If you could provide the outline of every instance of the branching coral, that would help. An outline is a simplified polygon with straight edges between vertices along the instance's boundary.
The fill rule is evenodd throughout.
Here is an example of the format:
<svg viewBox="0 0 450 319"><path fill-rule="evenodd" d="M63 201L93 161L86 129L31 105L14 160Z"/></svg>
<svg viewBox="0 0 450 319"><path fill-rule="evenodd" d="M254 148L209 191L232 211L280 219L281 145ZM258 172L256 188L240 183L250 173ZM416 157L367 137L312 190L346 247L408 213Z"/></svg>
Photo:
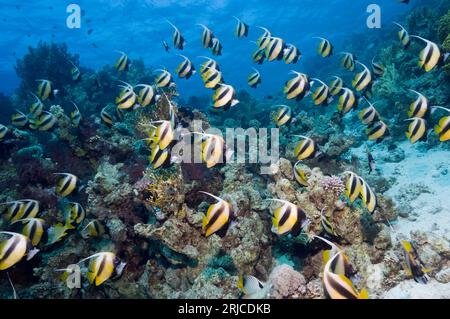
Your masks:
<svg viewBox="0 0 450 319"><path fill-rule="evenodd" d="M77 55L72 55L68 52L67 45L63 43L61 44L53 43L39 42L36 48L30 47L28 48L28 52L22 59L18 59L15 67L17 75L22 79L21 85L19 93L24 100L29 92L36 92L36 79L47 79L54 82L54 88L62 89L63 86L74 83L73 82L70 71L72 67L71 62L77 65L79 64Z"/></svg>

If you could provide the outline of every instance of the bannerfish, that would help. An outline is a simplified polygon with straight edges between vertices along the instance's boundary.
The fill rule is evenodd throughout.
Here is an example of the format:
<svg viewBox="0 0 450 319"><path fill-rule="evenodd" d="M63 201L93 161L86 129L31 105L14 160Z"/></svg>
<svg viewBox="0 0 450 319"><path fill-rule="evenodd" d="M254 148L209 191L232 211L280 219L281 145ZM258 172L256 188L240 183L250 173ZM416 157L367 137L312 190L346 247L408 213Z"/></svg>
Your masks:
<svg viewBox="0 0 450 319"><path fill-rule="evenodd" d="M320 37L312 37L315 39L319 39L321 40L317 51L319 55L325 58L331 56L333 53L333 46L330 41L324 38Z"/></svg>
<svg viewBox="0 0 450 319"><path fill-rule="evenodd" d="M254 69L254 73L250 74L247 79L247 81L248 85L252 88L257 88L258 85L262 83L261 75L258 70Z"/></svg>
<svg viewBox="0 0 450 319"><path fill-rule="evenodd" d="M219 197L212 194L206 192L200 191L202 193L212 197L218 201L214 204L211 204L208 209L206 214L202 220L202 230L205 236L208 237L215 233L222 237L225 236L227 230L229 226L230 222L233 218L234 213L232 205L228 202Z"/></svg>
<svg viewBox="0 0 450 319"><path fill-rule="evenodd" d="M236 37L240 38L247 37L248 35L249 29L249 25L245 23L241 20L238 18L234 16L233 18L237 20L237 24L236 26L235 33Z"/></svg>
<svg viewBox="0 0 450 319"><path fill-rule="evenodd" d="M13 232L4 231L0 231L0 235L3 234L11 237L0 242L0 270L5 270L15 265L19 262L26 256L26 260L29 260L33 258L39 250L33 247L29 239L25 236L21 234Z"/></svg>
<svg viewBox="0 0 450 319"><path fill-rule="evenodd" d="M306 216L304 211L296 205L285 200L277 199L267 199L269 200L278 202L282 204L282 205L275 209L273 213L272 222L272 230L275 234L280 235L290 234L295 237L299 235L304 228L310 223Z"/></svg>
<svg viewBox="0 0 450 319"><path fill-rule="evenodd" d="M186 42L184 38L178 28L169 21L167 20L168 23L174 28L173 39L174 48L179 50L183 50L185 45L186 45Z"/></svg>

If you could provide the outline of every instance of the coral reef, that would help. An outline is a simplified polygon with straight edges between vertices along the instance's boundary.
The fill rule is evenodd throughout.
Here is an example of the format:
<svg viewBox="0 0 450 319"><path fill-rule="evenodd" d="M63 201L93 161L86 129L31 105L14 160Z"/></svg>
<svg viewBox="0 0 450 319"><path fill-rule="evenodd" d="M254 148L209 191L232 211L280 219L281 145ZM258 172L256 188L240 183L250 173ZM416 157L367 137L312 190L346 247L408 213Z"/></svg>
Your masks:
<svg viewBox="0 0 450 319"><path fill-rule="evenodd" d="M40 242L37 258L11 269L11 276L21 298L236 298L242 295L237 286L240 275L253 275L262 281L267 289L261 297L300 299L323 298L323 251L330 248L312 235L325 236L343 249L354 269L357 289L367 288L370 298L448 298L450 242L438 225L432 226L435 231L397 231L397 224L444 212L447 203L429 200L438 191L426 180L412 178L402 166L408 163L410 172L423 173L431 164L406 162L414 156L423 161L428 150L448 152L448 146L439 144L436 137L414 146L414 154L403 146L406 114L412 99L407 89L415 89L430 97L432 105L446 105L449 101L448 75L441 71L425 74L417 68L419 45L415 42L407 52L395 39L373 39L369 35L352 46L361 61L368 61L376 54L386 67L385 74L375 82L373 91L381 117L387 121L391 136L380 144L369 143L355 111L345 115L337 113L334 105L319 109L298 103L292 107L295 118L280 129L280 159L272 165L273 175L261 173L261 165L230 162L207 169L203 163L173 163L155 170L149 162L150 150L146 141L150 125L159 120L169 120L173 108L178 126L193 131L195 120L202 120L202 129L249 128L275 127L272 104L283 101L281 96L260 100L244 90L239 91L240 111L235 113L204 111L208 102L202 97L191 98L186 102L179 98L175 88L163 91L166 95L151 106L139 107L119 114L113 100L118 96L120 80L134 85L154 82L155 74L141 59L134 59L128 71L121 73L111 66L104 66L97 72L81 67L82 79L74 82L70 75L71 62L78 66L78 56L70 55L66 45L40 43L17 62L16 70L23 83L11 100L0 96L0 103L11 108L22 108L32 102L28 91L35 91L36 79L44 77L53 81L61 93L43 107L57 118L57 126L49 132L33 131L27 127L13 128L7 142L0 142L0 203L29 197L40 202L40 217L44 218L48 228L65 221L64 207L70 202L79 202L86 212L85 221L56 243ZM100 251L111 251L127 264L122 276L106 281L101 288L90 285L83 279L80 289L69 289L58 271ZM412 35L418 33L433 40L437 39L449 50L449 12L443 16L436 10L419 7L407 17L405 25ZM298 235L278 235L272 232L272 213L278 204L268 199L284 200L299 206L309 221ZM213 200L201 192L208 192L231 204L233 215L224 234L215 233L206 238L203 219ZM376 194L377 204L372 214L358 197L352 204L345 194L346 173L350 170L358 173ZM404 270L404 252L400 242L404 238L413 243L431 278L427 285L419 285ZM299 185L294 176L294 149L298 142L293 135L308 135L318 144L318 157L299 162L309 186ZM58 179L53 173L70 172L78 177L77 191L64 199L54 190ZM93 219L105 226L105 233L98 237L83 238L81 232ZM441 182L448 174L447 163L444 159L430 169L430 178ZM69 115L73 108L73 101L82 114L80 125L75 128ZM9 283L0 273L0 297L10 298ZM114 123L108 125L99 117L103 108L111 114ZM385 40L385 46L375 53L367 48L369 43L379 43ZM377 167L369 173L368 150L373 153ZM324 218L333 227L334 234L326 233ZM0 227L9 230L8 220L3 220ZM246 151L246 157L257 153L257 148ZM331 71L325 67L320 72Z"/></svg>

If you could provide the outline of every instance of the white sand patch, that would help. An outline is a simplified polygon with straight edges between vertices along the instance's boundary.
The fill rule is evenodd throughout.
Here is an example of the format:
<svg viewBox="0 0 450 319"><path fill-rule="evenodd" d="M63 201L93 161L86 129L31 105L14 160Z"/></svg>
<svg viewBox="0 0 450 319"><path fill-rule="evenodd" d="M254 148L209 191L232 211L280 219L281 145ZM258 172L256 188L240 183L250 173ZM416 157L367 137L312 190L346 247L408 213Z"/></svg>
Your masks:
<svg viewBox="0 0 450 319"><path fill-rule="evenodd" d="M450 299L450 283L443 284L438 282L434 280L429 281L426 285L418 283L413 280L408 280L402 282L398 285L391 289L385 292L382 298L387 299Z"/></svg>
<svg viewBox="0 0 450 319"><path fill-rule="evenodd" d="M378 171L384 178L395 177L395 182L385 194L393 199L400 210L409 213L409 218L400 217L394 229L408 237L411 231L418 230L437 233L450 241L450 152L440 147L429 150L424 149L420 142L414 145L406 141L398 144L398 148L405 152L405 159L399 162L386 162L382 160L389 156L389 152L383 144L371 146L371 151L375 159ZM352 151L362 159L366 159L365 145Z"/></svg>

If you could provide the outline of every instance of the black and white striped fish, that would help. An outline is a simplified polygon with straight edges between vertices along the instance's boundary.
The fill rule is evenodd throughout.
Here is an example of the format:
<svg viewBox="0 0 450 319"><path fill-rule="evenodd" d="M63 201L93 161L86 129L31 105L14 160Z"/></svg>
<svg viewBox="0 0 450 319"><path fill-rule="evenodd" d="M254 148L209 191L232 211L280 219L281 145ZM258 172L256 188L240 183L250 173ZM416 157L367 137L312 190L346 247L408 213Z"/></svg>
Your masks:
<svg viewBox="0 0 450 319"><path fill-rule="evenodd" d="M225 236L226 232L231 221L234 217L234 213L232 205L228 202L219 197L212 194L206 192L200 191L202 193L212 197L218 201L210 205L207 211L202 220L202 230L205 236L208 237L215 233L222 237Z"/></svg>
<svg viewBox="0 0 450 319"><path fill-rule="evenodd" d="M212 40L214 39L214 35L212 31L206 26L203 24L197 24L203 28L203 31L201 37L201 41L204 48L210 48L212 45Z"/></svg>
<svg viewBox="0 0 450 319"><path fill-rule="evenodd" d="M176 72L180 78L182 78L189 79L192 75L196 73L196 72L195 68L193 64L186 56L180 55L178 55L184 59L179 65L176 70Z"/></svg>
<svg viewBox="0 0 450 319"><path fill-rule="evenodd" d="M229 108L234 106L238 104L239 102L240 101L236 99L236 92L234 88L230 85L224 84L219 84L219 87L216 89L212 99L213 99L213 107L216 108L221 108L225 110L228 110Z"/></svg>
<svg viewBox="0 0 450 319"><path fill-rule="evenodd" d="M403 45L404 49L408 49L411 43L410 37L408 31L400 24L396 22L392 22L396 25L402 29L398 32L398 36L400 40L402 45Z"/></svg>
<svg viewBox="0 0 450 319"><path fill-rule="evenodd" d="M19 262L26 256L26 260L31 260L39 250L34 248L31 244L30 240L25 236L19 233L4 231L0 231L0 235L6 235L11 237L0 242L0 270L5 270L15 265Z"/></svg>
<svg viewBox="0 0 450 319"><path fill-rule="evenodd" d="M237 17L232 17L237 20L237 24L236 26L235 33L236 37L240 38L247 37L248 35L249 30L249 26Z"/></svg>
<svg viewBox="0 0 450 319"><path fill-rule="evenodd" d="M280 235L290 234L294 237L298 236L301 232L309 223L305 213L301 208L294 204L285 200L277 199L268 199L273 201L280 202L282 205L275 209L273 213L272 222L272 230L275 234Z"/></svg>
<svg viewBox="0 0 450 319"><path fill-rule="evenodd" d="M252 88L257 88L258 85L261 84L262 81L260 72L258 70L254 69L255 72L250 74L247 79L247 81L248 85Z"/></svg>
<svg viewBox="0 0 450 319"><path fill-rule="evenodd" d="M290 71L291 74L295 74L295 77L285 83L283 90L285 94L287 99L294 99L298 101L302 100L305 95L309 94L311 88L311 84L307 75L305 74L294 71Z"/></svg>
<svg viewBox="0 0 450 319"><path fill-rule="evenodd" d="M325 58L331 56L333 53L333 46L329 40L322 37L312 37L315 39L319 39L321 40L318 48L317 51L319 55Z"/></svg>
<svg viewBox="0 0 450 319"><path fill-rule="evenodd" d="M174 48L176 49L183 50L185 45L186 45L186 42L184 38L178 28L169 21L167 19L167 21L174 29L173 38Z"/></svg>
<svg viewBox="0 0 450 319"><path fill-rule="evenodd" d="M292 44L288 44L286 48L284 49L283 58L286 64L293 64L297 63L300 57L301 57L301 53L296 46Z"/></svg>
<svg viewBox="0 0 450 319"><path fill-rule="evenodd" d="M55 175L59 175L63 177L59 179L59 180L56 186L56 192L62 197L66 197L72 193L76 188L77 187L78 179L74 174L68 173L54 173Z"/></svg>

